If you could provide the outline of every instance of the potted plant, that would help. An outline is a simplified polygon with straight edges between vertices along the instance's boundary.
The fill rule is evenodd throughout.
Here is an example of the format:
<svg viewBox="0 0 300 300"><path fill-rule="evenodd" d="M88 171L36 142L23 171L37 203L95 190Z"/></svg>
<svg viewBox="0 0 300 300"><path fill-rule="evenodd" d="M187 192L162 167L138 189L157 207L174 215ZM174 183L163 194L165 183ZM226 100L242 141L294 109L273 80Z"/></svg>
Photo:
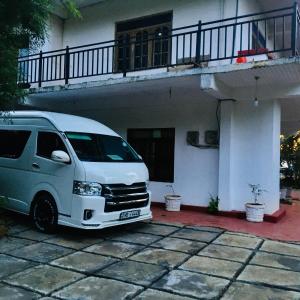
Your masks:
<svg viewBox="0 0 300 300"><path fill-rule="evenodd" d="M219 198L218 196L214 197L211 195L210 194L210 199L207 209L208 213L213 214L218 214L219 210L218 205L219 207Z"/></svg>
<svg viewBox="0 0 300 300"><path fill-rule="evenodd" d="M180 195L176 194L174 190L173 185L167 185L167 187L170 187L173 193L172 194L168 194L164 196L166 205L166 210L169 211L180 211L181 202L181 198L182 198Z"/></svg>
<svg viewBox="0 0 300 300"><path fill-rule="evenodd" d="M292 178L288 177L282 177L280 181L280 199L285 200L291 198L293 183L294 183Z"/></svg>
<svg viewBox="0 0 300 300"><path fill-rule="evenodd" d="M262 190L259 184L249 184L250 189L251 187L251 192L253 196L254 200L254 202L250 203L246 203L246 218L248 221L255 222L263 222L265 205L261 203L258 202L258 199L261 194L267 190Z"/></svg>

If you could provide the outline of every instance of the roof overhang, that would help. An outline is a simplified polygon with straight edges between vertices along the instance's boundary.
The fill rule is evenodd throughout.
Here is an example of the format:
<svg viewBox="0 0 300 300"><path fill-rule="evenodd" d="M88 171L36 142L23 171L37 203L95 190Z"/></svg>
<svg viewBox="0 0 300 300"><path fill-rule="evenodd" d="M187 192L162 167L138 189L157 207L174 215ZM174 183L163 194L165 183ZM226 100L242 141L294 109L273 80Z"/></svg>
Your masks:
<svg viewBox="0 0 300 300"><path fill-rule="evenodd" d="M291 134L300 129L300 57L294 57L292 58L285 58L237 65L237 64L220 67L204 74L200 78L200 85L202 90L217 99L232 99L238 101L254 101L256 96L259 101L278 100L281 105L282 121L281 125L283 134ZM257 89L255 77L259 78L257 82Z"/></svg>
<svg viewBox="0 0 300 300"><path fill-rule="evenodd" d="M281 58L281 59L252 62L244 64L235 64L224 66L220 66L207 72L202 74L200 83L201 89L212 95L216 98L223 99L233 99L241 101L246 101L252 99L254 96L256 82L255 77L259 78L257 82L257 92L260 100L284 99L296 97L296 98L300 97L300 57L294 57L292 58Z"/></svg>
<svg viewBox="0 0 300 300"><path fill-rule="evenodd" d="M277 99L281 103L282 111L282 133L292 133L300 128L300 58L295 57L240 64L233 64L214 66L202 68L189 68L170 71L164 70L155 74L150 70L148 74L138 76L138 72L128 73L127 77L112 78L104 80L93 81L63 85L47 86L40 88L32 88L27 103L32 106L46 107L74 108L83 109L83 106L93 110L99 106L110 108L115 105L119 106L143 105L157 101L161 103L170 97L170 93L182 93L183 100L187 94L191 99L234 99L240 101L254 101L255 93L255 76L259 76L257 95L259 101L264 101ZM139 99L137 103L131 103L131 98Z"/></svg>
<svg viewBox="0 0 300 300"><path fill-rule="evenodd" d="M53 8L52 13L63 19L67 19L69 16L69 14L66 8L63 4L63 1L61 0L55 0L55 3ZM91 5L97 4L108 0L73 0L75 4L78 8L80 10Z"/></svg>

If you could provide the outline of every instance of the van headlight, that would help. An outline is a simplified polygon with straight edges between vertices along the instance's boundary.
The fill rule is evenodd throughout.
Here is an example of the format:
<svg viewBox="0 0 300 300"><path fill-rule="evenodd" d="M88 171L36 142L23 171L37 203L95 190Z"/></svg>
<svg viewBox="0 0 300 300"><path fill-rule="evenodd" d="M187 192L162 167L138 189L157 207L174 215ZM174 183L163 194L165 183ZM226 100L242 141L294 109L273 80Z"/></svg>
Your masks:
<svg viewBox="0 0 300 300"><path fill-rule="evenodd" d="M73 194L75 194L85 196L101 196L102 187L101 184L100 184L96 182L90 182L78 181L74 181L73 186Z"/></svg>

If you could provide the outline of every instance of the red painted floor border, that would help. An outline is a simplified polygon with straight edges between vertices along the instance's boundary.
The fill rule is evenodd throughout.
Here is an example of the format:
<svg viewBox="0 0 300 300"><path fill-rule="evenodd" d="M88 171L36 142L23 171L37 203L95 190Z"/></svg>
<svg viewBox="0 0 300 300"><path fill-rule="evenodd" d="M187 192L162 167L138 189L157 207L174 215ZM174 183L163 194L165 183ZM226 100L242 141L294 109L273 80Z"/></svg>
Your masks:
<svg viewBox="0 0 300 300"><path fill-rule="evenodd" d="M274 223L280 222L279 221L286 215L286 211L284 207L280 207L280 209L274 213L272 214L265 214L264 219L264 221ZM241 219L245 219L246 217L245 212L239 211L220 211L214 216L221 216L235 218ZM193 211L196 212L207 213L207 207L196 206L186 205L181 205L181 210ZM158 202L157 202L153 202L151 203L152 207L157 207L164 208L166 204Z"/></svg>
<svg viewBox="0 0 300 300"><path fill-rule="evenodd" d="M300 201L295 201L292 205L282 204L280 209L277 213L281 217L275 216L277 223L270 222L254 223L246 221L245 218L240 218L241 214L237 214L238 217L231 217L219 215L211 215L203 211L203 208L198 208L196 211L188 209L184 206L180 212L170 212L166 211L163 204L152 204L153 220L155 221L167 223L174 223L193 226L207 226L223 228L230 231L241 232L276 240L300 242Z"/></svg>

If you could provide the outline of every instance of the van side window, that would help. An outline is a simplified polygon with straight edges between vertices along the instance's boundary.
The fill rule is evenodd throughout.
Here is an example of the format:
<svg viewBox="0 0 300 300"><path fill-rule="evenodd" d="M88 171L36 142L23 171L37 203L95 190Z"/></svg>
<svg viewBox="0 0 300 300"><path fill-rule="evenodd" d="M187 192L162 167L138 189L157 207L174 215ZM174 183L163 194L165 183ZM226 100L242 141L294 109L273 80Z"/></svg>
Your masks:
<svg viewBox="0 0 300 300"><path fill-rule="evenodd" d="M60 150L65 151L67 154L68 152L62 140L58 134L51 132L40 132L38 133L37 144L37 155L43 157L48 158L50 159L53 151Z"/></svg>
<svg viewBox="0 0 300 300"><path fill-rule="evenodd" d="M0 157L15 159L19 158L22 154L26 144L30 136L31 132L32 131L16 130L0 130Z"/></svg>

